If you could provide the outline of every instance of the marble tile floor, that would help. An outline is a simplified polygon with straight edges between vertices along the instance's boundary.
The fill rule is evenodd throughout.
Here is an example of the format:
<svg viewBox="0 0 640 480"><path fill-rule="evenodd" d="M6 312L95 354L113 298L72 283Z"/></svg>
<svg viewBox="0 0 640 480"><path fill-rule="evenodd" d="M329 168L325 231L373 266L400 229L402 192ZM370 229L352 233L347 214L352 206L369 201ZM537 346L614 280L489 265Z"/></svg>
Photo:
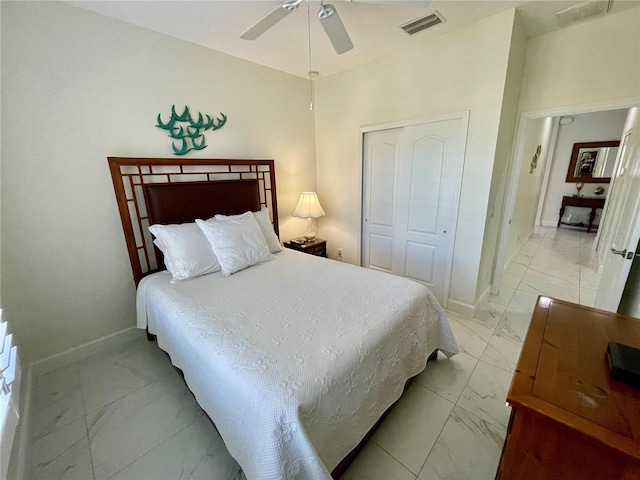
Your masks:
<svg viewBox="0 0 640 480"><path fill-rule="evenodd" d="M592 303L598 283L597 264L591 248L594 235L567 229L541 228L531 236L505 273L500 294L491 297L473 319L450 311L451 324L461 349L460 354L448 359L441 354L414 382L345 474L344 480L377 479L385 480L493 479L500 455L509 414L505 398L537 295L542 294L585 304ZM192 479L245 479L241 469L229 454L216 430L197 404L163 352L142 333L138 339L77 363L38 377L33 392L31 479L121 480Z"/></svg>

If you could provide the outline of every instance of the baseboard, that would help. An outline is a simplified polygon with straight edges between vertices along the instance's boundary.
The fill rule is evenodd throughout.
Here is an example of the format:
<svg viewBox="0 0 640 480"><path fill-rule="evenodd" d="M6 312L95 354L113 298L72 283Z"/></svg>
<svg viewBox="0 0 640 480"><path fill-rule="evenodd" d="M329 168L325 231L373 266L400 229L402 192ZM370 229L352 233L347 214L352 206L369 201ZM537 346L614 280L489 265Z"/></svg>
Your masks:
<svg viewBox="0 0 640 480"><path fill-rule="evenodd" d="M30 432L30 422L32 398L33 380L33 370L31 365L28 365L26 379L22 380L26 388L24 393L22 409L20 420L12 449L17 449L17 451L12 450L7 474L7 478L14 478L18 480L26 480L30 478L31 451Z"/></svg>
<svg viewBox="0 0 640 480"><path fill-rule="evenodd" d="M466 303L453 300L449 298L447 305L447 309L460 314L471 317L475 316L475 307L472 305Z"/></svg>
<svg viewBox="0 0 640 480"><path fill-rule="evenodd" d="M29 364L27 371L26 388L19 427L18 439L13 448L18 448L18 452L13 452L9 466L9 478L15 478L19 480L27 480L30 476L31 450L30 420L32 407L32 392L35 385L35 379L39 376L104 351L114 346L133 340L141 335L140 331L135 327L129 328L73 348Z"/></svg>
<svg viewBox="0 0 640 480"><path fill-rule="evenodd" d="M541 226L550 227L557 227L558 223L557 221L541 220L540 224Z"/></svg>
<svg viewBox="0 0 640 480"><path fill-rule="evenodd" d="M30 366L33 370L33 374L34 378L66 366L78 361L99 353L112 347L134 339L141 335L140 331L135 327L131 327L126 329L59 353L34 362Z"/></svg>
<svg viewBox="0 0 640 480"><path fill-rule="evenodd" d="M523 249L525 244L530 238L534 232L535 230L535 225L534 227L527 235L517 248L515 252L513 254L505 263L502 271L506 271Z"/></svg>
<svg viewBox="0 0 640 480"><path fill-rule="evenodd" d="M491 286L489 285L476 301L474 305L474 311L477 312L480 308L480 306L484 304L488 299L491 291Z"/></svg>
<svg viewBox="0 0 640 480"><path fill-rule="evenodd" d="M503 272L505 272L512 264L522 248L522 246L520 246L516 251L504 264L503 268Z"/></svg>

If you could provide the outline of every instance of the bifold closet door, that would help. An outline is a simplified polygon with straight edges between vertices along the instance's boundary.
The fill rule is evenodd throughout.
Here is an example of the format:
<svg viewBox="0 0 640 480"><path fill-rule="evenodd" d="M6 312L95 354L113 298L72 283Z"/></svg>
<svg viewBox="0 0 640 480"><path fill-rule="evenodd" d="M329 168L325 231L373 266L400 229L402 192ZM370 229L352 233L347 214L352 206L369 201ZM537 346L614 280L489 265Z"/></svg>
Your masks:
<svg viewBox="0 0 640 480"><path fill-rule="evenodd" d="M466 124L462 118L453 119L365 133L364 143L363 228L362 262L363 266L411 278L426 285L441 302L446 302L452 255L457 203L461 178Z"/></svg>

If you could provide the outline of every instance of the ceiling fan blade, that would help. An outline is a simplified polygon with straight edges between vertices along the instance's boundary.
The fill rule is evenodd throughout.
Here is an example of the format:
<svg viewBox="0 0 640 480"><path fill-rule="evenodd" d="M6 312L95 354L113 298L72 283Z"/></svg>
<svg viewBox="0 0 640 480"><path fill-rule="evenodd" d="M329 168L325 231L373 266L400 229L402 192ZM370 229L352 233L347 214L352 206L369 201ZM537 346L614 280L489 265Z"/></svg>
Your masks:
<svg viewBox="0 0 640 480"><path fill-rule="evenodd" d="M342 54L352 49L353 48L353 44L334 6L329 4L322 5L318 13L318 17L328 37L338 54Z"/></svg>
<svg viewBox="0 0 640 480"><path fill-rule="evenodd" d="M294 11L297 6L296 4L294 8L288 8L284 5L280 5L255 24L240 36L241 39L250 40L254 40L271 28L288 15Z"/></svg>

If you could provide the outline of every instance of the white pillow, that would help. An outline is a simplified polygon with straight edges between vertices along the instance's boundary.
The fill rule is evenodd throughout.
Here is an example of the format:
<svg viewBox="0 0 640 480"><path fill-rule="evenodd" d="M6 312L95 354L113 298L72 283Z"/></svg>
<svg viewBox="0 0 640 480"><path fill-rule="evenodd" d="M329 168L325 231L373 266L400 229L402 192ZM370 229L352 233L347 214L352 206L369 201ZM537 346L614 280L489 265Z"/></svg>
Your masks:
<svg viewBox="0 0 640 480"><path fill-rule="evenodd" d="M229 276L236 272L256 264L277 258L270 253L263 234L251 211L241 215L227 218L223 220L218 220L214 217L206 221L196 219L196 222L208 240L225 276Z"/></svg>
<svg viewBox="0 0 640 480"><path fill-rule="evenodd" d="M282 247L278 238L273 228L273 225L270 219L268 207L263 207L259 212L253 212L253 215L257 222L265 238L268 247L271 253L276 253L282 251ZM246 213L241 215L227 216L218 214L213 217L217 220L227 220L241 217L241 216L247 214Z"/></svg>
<svg viewBox="0 0 640 480"><path fill-rule="evenodd" d="M220 270L220 265L206 237L195 223L184 223L186 224L164 225L155 224L149 227L149 231L157 238L153 241L163 253L165 265L175 281L183 281Z"/></svg>

